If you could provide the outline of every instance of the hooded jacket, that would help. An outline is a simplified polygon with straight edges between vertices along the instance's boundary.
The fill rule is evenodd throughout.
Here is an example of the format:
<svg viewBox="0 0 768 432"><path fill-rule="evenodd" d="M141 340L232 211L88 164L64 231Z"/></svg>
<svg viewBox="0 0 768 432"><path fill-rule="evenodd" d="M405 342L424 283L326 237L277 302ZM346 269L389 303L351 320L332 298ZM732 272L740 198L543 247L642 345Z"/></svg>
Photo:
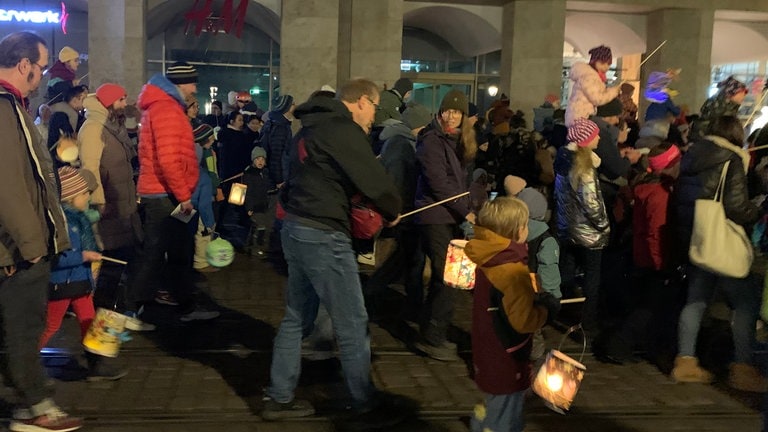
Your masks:
<svg viewBox="0 0 768 432"><path fill-rule="evenodd" d="M139 157L140 167L137 190L141 196L157 196L170 195L179 202L190 200L198 181L199 171L194 148L194 140L191 125L185 113L186 105L176 86L161 74L155 74L142 89L138 99L138 105L143 112L141 121L142 125L139 142Z"/></svg>
<svg viewBox="0 0 768 432"><path fill-rule="evenodd" d="M484 392L492 394L511 394L530 387L531 362L515 360L513 356L506 352L494 330L492 316L489 311L491 290L499 290L503 295L501 303L511 326L519 333L532 333L542 327L547 319L547 310L542 306L534 305L535 296L527 264L527 249L525 243L517 243L481 226L475 226L475 238L468 242L465 251L468 257L477 264L476 281L473 297L472 346L475 374L474 378L479 388Z"/></svg>
<svg viewBox="0 0 768 432"><path fill-rule="evenodd" d="M342 232L350 237L350 198L359 193L369 199L386 220L394 220L401 210L402 204L394 183L374 155L366 133L352 118L351 113L343 103L334 99L315 97L295 108L295 117L301 120L302 126L289 149L289 176L282 190L281 200L288 219L295 217L316 227Z"/></svg>
<svg viewBox="0 0 768 432"><path fill-rule="evenodd" d="M699 198L712 199L720 179L723 164L727 161L731 161L726 175L723 201L726 217L734 222L747 228L758 220L758 208L748 199L747 180L746 174L749 163L749 153L718 136L706 136L703 140L697 141L682 157L674 204L681 250L687 255L692 231L695 202Z"/></svg>
<svg viewBox="0 0 768 432"><path fill-rule="evenodd" d="M676 255L673 250L674 244L674 238L673 225L668 213L673 182L671 178L653 175L633 188L633 243L633 260L635 265L640 268L651 269L659 271L668 270L672 267L672 259Z"/></svg>
<svg viewBox="0 0 768 432"><path fill-rule="evenodd" d="M416 192L415 205L418 208L437 202L468 191L467 176L457 151L458 144L456 135L449 135L444 132L436 118L427 127L420 132L417 139L416 154L419 165L419 173ZM470 196L466 195L458 199L428 209L418 213L416 217L417 223L424 224L457 224L463 221L471 209Z"/></svg>
<svg viewBox="0 0 768 432"><path fill-rule="evenodd" d="M390 119L384 122L384 127L379 136L380 140L384 142L380 156L380 160L387 172L393 179L402 199L404 213L414 209L414 203L416 192L416 185L419 173L415 150L416 144L416 138L411 131L402 121Z"/></svg>
<svg viewBox="0 0 768 432"><path fill-rule="evenodd" d="M91 196L91 203L105 206L98 224L98 232L106 250L110 250L133 245L137 239L137 234L140 229L140 222L138 218L136 199L136 189L131 161L136 155L132 142L128 136L126 128L115 121L109 119L109 112L95 96L91 95L85 99L86 119L78 135L78 144L82 168L92 173L96 179L97 185Z"/></svg>
<svg viewBox="0 0 768 432"><path fill-rule="evenodd" d="M555 186L556 220L558 237L562 242L591 249L601 249L608 244L610 230L608 217L600 188L598 184L596 170L587 178L581 178L575 191L572 186L569 175L572 167L575 150L573 143L559 149L554 165L556 174Z"/></svg>
<svg viewBox="0 0 768 432"><path fill-rule="evenodd" d="M554 237L543 238L539 243L538 239L546 233L549 227L546 223L538 220L529 219L528 224L529 233L526 241L529 246L528 254L535 254L538 263L538 267L535 272L541 280L541 286L542 290L548 292L557 298L561 298L562 294L560 289L561 281L559 266L559 245L557 241ZM531 244L538 244L537 250L531 250Z"/></svg>
<svg viewBox="0 0 768 432"><path fill-rule="evenodd" d="M49 256L68 249L70 245L65 218L59 200L59 191L57 185L57 178L49 152L45 148L31 118L23 107L21 96L13 94L0 85L0 123L3 127L3 138L0 142L3 156L0 161L0 204L0 266L10 266L42 256Z"/></svg>
<svg viewBox="0 0 768 432"><path fill-rule="evenodd" d="M576 63L572 66L569 78L574 82L569 100L565 112L565 126L571 126L576 118L588 118L595 113L596 107L605 104L614 99L619 95L620 87L607 87L600 77L598 73L593 67L586 63Z"/></svg>

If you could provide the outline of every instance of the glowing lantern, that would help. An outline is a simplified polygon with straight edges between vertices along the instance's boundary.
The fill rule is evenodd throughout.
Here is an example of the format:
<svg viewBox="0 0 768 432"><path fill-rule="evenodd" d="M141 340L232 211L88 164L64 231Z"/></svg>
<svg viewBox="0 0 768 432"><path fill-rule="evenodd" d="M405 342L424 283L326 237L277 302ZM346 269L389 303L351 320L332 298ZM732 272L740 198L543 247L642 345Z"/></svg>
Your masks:
<svg viewBox="0 0 768 432"><path fill-rule="evenodd" d="M247 189L247 185L240 183L233 183L229 194L228 201L230 204L239 205L244 205L245 199Z"/></svg>
<svg viewBox="0 0 768 432"><path fill-rule="evenodd" d="M466 255L464 250L468 241L464 240L451 240L447 251L446 262L444 270L444 283L448 286L465 290L469 290L474 289L476 264L471 261Z"/></svg>
<svg viewBox="0 0 768 432"><path fill-rule="evenodd" d="M206 249L206 257L209 264L214 267L224 267L229 265L233 262L235 253L234 249L231 243L224 239L220 238L217 238L209 243Z"/></svg>
<svg viewBox="0 0 768 432"><path fill-rule="evenodd" d="M534 378L532 386L533 391L541 397L549 408L563 415L570 407L586 372L586 366L558 350L551 350L548 354L545 361ZM564 336L563 340L571 333L582 326L578 325L569 329ZM584 351L586 348L586 337L584 343Z"/></svg>

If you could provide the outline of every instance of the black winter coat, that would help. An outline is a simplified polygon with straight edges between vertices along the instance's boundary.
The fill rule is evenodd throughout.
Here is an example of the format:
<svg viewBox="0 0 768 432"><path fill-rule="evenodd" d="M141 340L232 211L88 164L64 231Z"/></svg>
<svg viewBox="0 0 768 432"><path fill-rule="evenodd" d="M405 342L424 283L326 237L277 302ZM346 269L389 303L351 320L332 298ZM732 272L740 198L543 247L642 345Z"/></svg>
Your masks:
<svg viewBox="0 0 768 432"><path fill-rule="evenodd" d="M746 168L749 157L742 149L732 144L723 138L714 136L707 136L698 141L683 155L676 193L673 200L678 230L678 237L681 243L681 251L688 252L693 224L694 209L696 199L705 198L710 199L714 197L724 162L731 160L726 176L723 200L726 215L730 220L747 228L758 220L758 208L748 199Z"/></svg>

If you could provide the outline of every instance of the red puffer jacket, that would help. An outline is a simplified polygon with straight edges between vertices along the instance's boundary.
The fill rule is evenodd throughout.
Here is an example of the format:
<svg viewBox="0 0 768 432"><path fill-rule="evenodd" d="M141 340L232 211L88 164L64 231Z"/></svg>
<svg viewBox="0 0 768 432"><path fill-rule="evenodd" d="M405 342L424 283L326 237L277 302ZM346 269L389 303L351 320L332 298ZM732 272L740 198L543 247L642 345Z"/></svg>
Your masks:
<svg viewBox="0 0 768 432"><path fill-rule="evenodd" d="M633 190L634 201L633 214L633 255L634 263L637 267L656 270L668 270L673 267L672 259L674 255L674 235L673 228L668 219L668 210L672 180L668 178L661 179L655 178L655 180L636 185Z"/></svg>
<svg viewBox="0 0 768 432"><path fill-rule="evenodd" d="M143 110L139 143L139 152L140 172L137 185L137 190L140 195L170 194L180 202L190 200L197 183L199 174L194 147L192 128L180 102L163 88L175 89L171 83L164 78L154 77L151 81L143 87L138 99L139 108ZM158 81L159 86L151 83Z"/></svg>

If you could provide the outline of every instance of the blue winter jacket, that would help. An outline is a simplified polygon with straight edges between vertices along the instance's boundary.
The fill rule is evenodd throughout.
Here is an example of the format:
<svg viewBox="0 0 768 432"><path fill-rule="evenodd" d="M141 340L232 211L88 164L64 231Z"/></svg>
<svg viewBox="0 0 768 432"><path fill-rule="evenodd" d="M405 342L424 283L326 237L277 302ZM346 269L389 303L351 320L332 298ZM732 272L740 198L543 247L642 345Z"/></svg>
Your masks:
<svg viewBox="0 0 768 432"><path fill-rule="evenodd" d="M58 255L53 264L50 279L50 284L59 284L86 281L90 281L92 287L94 283L91 270L91 262L83 262L81 233L80 233L76 223L72 220L70 211L65 209L65 215L67 219L68 231L71 248Z"/></svg>
<svg viewBox="0 0 768 432"><path fill-rule="evenodd" d="M195 150L198 161L200 173L196 187L191 198L192 205L198 212L204 226L210 228L215 225L215 221L212 202L213 192L213 188L212 181L206 163L202 160L203 150L201 146L195 144Z"/></svg>
<svg viewBox="0 0 768 432"><path fill-rule="evenodd" d="M290 145L292 138L291 121L286 118L282 113L275 111L270 111L268 120L261 132L262 139L261 146L266 150L269 176L272 183L271 188L284 182L284 168L287 168L288 160L284 160L285 149Z"/></svg>

